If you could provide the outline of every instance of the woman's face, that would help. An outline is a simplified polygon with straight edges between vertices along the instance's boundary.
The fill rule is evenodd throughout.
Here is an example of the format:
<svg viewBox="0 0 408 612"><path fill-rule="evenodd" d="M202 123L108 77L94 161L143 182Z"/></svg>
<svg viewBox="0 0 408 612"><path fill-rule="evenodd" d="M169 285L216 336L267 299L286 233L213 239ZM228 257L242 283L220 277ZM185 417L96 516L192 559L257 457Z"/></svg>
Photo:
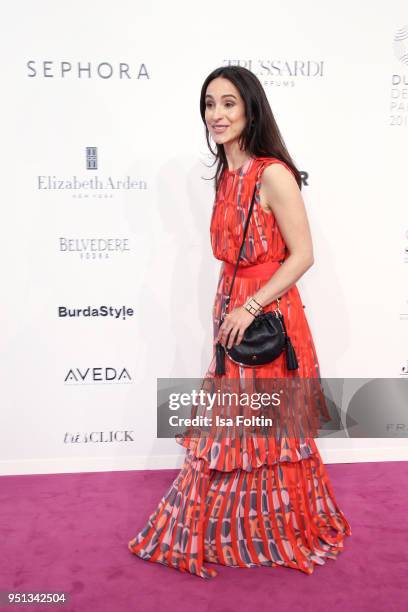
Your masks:
<svg viewBox="0 0 408 612"><path fill-rule="evenodd" d="M205 120L209 131L214 141L218 144L229 144L238 139L244 129L246 122L245 107L244 102L238 90L232 82L225 78L221 77L217 77L209 83L206 91L205 100L206 105L205 110Z"/></svg>

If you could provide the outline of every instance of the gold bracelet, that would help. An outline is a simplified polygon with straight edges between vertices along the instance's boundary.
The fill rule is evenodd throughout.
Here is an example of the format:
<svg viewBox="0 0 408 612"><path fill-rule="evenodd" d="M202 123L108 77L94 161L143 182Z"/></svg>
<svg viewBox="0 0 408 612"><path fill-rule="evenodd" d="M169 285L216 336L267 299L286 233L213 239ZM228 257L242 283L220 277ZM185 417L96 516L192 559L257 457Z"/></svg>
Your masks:
<svg viewBox="0 0 408 612"><path fill-rule="evenodd" d="M244 305L244 308L251 314L255 317L262 312L263 309L261 305L252 297L250 297ZM252 302L255 302L256 306L253 305Z"/></svg>

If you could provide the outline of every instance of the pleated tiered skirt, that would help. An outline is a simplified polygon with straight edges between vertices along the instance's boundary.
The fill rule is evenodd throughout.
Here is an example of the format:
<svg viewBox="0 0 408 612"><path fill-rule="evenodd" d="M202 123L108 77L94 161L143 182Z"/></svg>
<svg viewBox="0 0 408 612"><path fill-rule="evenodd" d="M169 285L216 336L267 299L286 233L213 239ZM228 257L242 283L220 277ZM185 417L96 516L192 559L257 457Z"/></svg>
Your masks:
<svg viewBox="0 0 408 612"><path fill-rule="evenodd" d="M129 550L144 560L159 563L206 578L217 576L215 569L205 566L206 562L238 567L273 566L284 566L312 574L315 565L323 565L327 559L335 559L344 546L344 535L351 535L350 526L335 500L330 482L315 443L311 440L314 451L308 458L297 461L285 461L261 466L250 471L237 469L226 472L210 469L207 460L195 456L192 450L187 451L182 469L138 536L129 542Z"/></svg>
<svg viewBox="0 0 408 612"><path fill-rule="evenodd" d="M351 534L350 525L336 501L329 478L312 434L318 428L325 411L318 390L319 368L315 349L298 291L295 285L283 296L280 306L300 363L299 372L287 373L283 354L268 366L253 369L241 367L226 359L226 373L217 384L230 390L236 380L241 388L252 389L265 377L267 387L286 383L286 402L282 403L281 424L288 425L288 413L295 415L290 437L276 431L270 436L249 428L230 438L227 433L217 431L201 432L195 437L183 435L175 439L186 448L184 463L178 475L139 534L128 543L129 550L142 559L164 565L205 578L216 577L217 571L207 565L211 563L234 567L249 568L257 566L286 567L312 574L316 565L323 565L327 559L335 559L343 549L345 536ZM237 276L231 301L231 309L254 293L266 279ZM226 294L224 283L228 276L221 273L214 305L214 337L218 328L222 304ZM214 381L215 356L205 376ZM298 425L309 435L295 436Z"/></svg>

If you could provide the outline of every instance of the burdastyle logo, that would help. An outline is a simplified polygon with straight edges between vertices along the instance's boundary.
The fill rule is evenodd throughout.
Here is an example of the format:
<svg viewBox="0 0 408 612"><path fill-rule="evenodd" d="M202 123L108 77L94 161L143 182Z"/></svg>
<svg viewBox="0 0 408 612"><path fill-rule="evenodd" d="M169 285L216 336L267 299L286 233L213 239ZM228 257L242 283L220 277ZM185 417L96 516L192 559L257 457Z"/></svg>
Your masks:
<svg viewBox="0 0 408 612"><path fill-rule="evenodd" d="M84 308L71 308L64 306L58 306L58 318L71 318L94 317L107 317L117 319L121 318L123 320L134 315L134 309L124 305L118 308L104 305L103 306L95 307L89 305Z"/></svg>

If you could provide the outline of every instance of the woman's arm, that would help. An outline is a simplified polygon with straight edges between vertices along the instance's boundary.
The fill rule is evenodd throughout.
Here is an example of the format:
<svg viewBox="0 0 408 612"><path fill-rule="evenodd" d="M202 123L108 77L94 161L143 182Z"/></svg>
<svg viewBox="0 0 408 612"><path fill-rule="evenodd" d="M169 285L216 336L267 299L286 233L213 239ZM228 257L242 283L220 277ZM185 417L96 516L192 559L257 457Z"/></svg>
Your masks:
<svg viewBox="0 0 408 612"><path fill-rule="evenodd" d="M265 168L261 177L260 196L273 213L279 226L280 231L289 251L289 255L267 283L260 288L253 296L257 302L264 306L270 303L277 297L281 297L314 263L312 239L302 194L292 173L283 164L275 163Z"/></svg>

